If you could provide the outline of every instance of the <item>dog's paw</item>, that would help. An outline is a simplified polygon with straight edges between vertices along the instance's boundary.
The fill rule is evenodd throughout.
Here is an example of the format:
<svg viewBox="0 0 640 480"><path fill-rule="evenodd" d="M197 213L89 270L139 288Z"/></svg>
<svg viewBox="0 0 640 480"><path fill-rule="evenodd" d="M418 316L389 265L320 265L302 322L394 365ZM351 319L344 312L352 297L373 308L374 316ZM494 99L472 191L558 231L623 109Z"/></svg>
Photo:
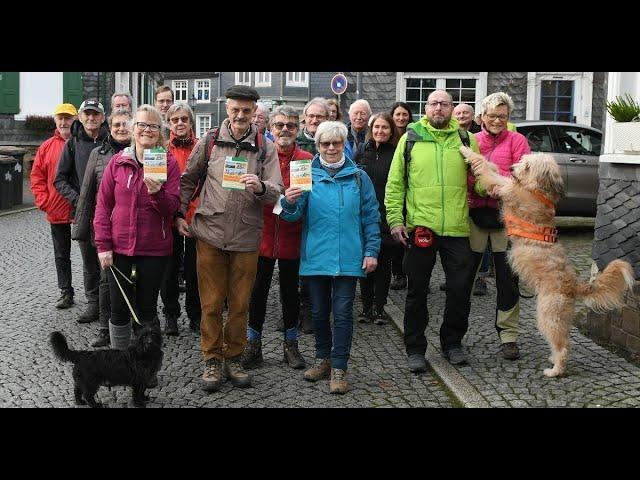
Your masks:
<svg viewBox="0 0 640 480"><path fill-rule="evenodd" d="M476 159L482 159L483 157L475 152L471 149L470 148L463 145L459 149L462 155L464 156L467 163L471 163L471 160Z"/></svg>
<svg viewBox="0 0 640 480"><path fill-rule="evenodd" d="M548 368L543 370L543 372L546 377L552 378L560 376L562 373L562 372L555 368Z"/></svg>
<svg viewBox="0 0 640 480"><path fill-rule="evenodd" d="M551 364L555 364L555 360L553 355L550 355L548 359L548 360Z"/></svg>

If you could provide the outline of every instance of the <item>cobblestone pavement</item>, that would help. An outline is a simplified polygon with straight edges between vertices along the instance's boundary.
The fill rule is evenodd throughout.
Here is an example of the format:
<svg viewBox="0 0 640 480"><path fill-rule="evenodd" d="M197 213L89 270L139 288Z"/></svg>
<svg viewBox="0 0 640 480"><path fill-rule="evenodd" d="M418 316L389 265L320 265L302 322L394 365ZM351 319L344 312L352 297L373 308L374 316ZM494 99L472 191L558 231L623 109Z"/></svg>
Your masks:
<svg viewBox="0 0 640 480"><path fill-rule="evenodd" d="M416 376L407 371L401 336L393 324L382 326L356 324L348 379L352 390L344 396L329 395L327 381L312 384L302 380L302 371L294 371L283 365L281 333L275 331L275 321L280 311L278 290L275 284L269 302L263 349L266 364L253 371L253 388L238 389L225 382L220 392L208 394L200 390L198 382L203 366L199 346L199 336L189 331L184 315L180 320L181 336L166 339L163 366L159 374L159 388L148 391L152 398L149 407L449 407L459 405L432 373ZM0 407L68 407L74 405L70 363L61 363L54 358L48 343L48 336L54 330L60 330L66 335L72 348L89 349L98 324L80 325L75 321L84 307L80 253L74 241L72 248L73 282L76 292L76 305L68 310L58 311L53 306L58 294L49 225L40 211L30 211L0 217L0 285L3 297L0 319ZM102 386L98 395L99 400L109 406L126 406L130 396L129 388L115 387L110 390ZM313 335L301 335L300 340L301 351L308 362L313 359Z"/></svg>
<svg viewBox="0 0 640 480"><path fill-rule="evenodd" d="M537 330L535 322L535 298L521 300L521 334L519 340L521 358L515 362L502 359L498 336L494 326L495 316L495 278L489 278L489 296L472 297L469 331L462 342L468 353L469 365L455 368L464 381L492 407L640 407L640 369L598 345L583 335L574 327L571 332L571 352L566 375L561 378L550 379L543 376L542 370L548 367L549 348ZM591 263L590 254L594 231L586 229L562 229L558 240L567 248L569 258L578 271L582 280L588 280ZM431 279L432 293L429 297L430 320L428 330L428 342L439 352L438 332L442 321L445 293L439 290L439 285L445 280L439 261ZM391 292L391 301L403 311L406 291ZM576 306L576 315L584 314L584 305L580 302Z"/></svg>

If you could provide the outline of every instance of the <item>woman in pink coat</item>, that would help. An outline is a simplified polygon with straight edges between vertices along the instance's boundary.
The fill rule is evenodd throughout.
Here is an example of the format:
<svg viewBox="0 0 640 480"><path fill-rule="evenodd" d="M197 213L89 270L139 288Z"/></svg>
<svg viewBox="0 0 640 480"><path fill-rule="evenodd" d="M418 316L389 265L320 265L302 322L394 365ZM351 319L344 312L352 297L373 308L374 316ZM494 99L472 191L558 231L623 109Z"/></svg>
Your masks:
<svg viewBox="0 0 640 480"><path fill-rule="evenodd" d="M520 355L517 343L519 320L519 292L517 280L511 271L506 259L508 240L505 229L499 219L499 203L495 192L488 192L484 197L477 195L474 191L475 178L469 173L469 191L470 243L474 260L472 267L475 275L489 241L493 253L495 268L497 296L496 317L495 325L499 335L503 358L516 361ZM528 142L522 134L508 130L507 125L514 106L510 96L502 92L497 92L486 97L481 103L482 130L475 135L482 155L496 165L503 176L510 176L510 167L521 160L522 155L531 153Z"/></svg>
<svg viewBox="0 0 640 480"><path fill-rule="evenodd" d="M131 334L130 310L117 283L116 278L134 306L141 324L149 324L159 329L159 322L157 318L157 300L167 261L173 250L173 238L171 227L174 215L179 207L179 168L173 156L167 153L167 179L163 182L144 175L144 150L163 146L162 117L153 106L143 105L138 108L134 121L132 146L114 155L104 172L99 191L94 224L96 245L102 269L114 267L109 275L109 283L112 312L109 328L112 348L124 349L128 346ZM135 303L133 300L133 287L126 279L130 277L135 265L136 273Z"/></svg>

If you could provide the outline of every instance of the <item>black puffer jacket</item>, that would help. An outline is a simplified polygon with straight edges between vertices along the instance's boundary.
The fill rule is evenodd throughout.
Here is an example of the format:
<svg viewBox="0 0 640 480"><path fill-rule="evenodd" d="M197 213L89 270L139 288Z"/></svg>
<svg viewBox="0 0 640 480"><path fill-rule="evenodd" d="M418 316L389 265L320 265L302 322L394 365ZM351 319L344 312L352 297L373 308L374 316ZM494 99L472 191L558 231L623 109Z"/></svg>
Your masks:
<svg viewBox="0 0 640 480"><path fill-rule="evenodd" d="M65 144L59 162L56 177L54 181L54 185L58 192L72 204L76 210L81 185L83 180L86 167L91 151L102 143L109 133L108 124L102 123L98 137L94 139L88 136L84 128L80 122L76 119L71 128L72 134Z"/></svg>
<svg viewBox="0 0 640 480"><path fill-rule="evenodd" d="M87 163L84 177L81 188L76 210L75 223L72 232L72 239L82 241L90 240L94 243L94 236L93 223L97 201L97 194L105 168L115 153L119 152L130 144L119 144L109 134L104 140L101 146L92 150Z"/></svg>
<svg viewBox="0 0 640 480"><path fill-rule="evenodd" d="M395 243L392 239L386 217L386 209L384 201L387 180L391 164L395 150L395 146L390 142L382 144L377 148L374 140L372 139L364 143L360 144L354 156L355 163L367 173L371 179L373 183L379 205L379 209L381 217L380 228L383 244Z"/></svg>

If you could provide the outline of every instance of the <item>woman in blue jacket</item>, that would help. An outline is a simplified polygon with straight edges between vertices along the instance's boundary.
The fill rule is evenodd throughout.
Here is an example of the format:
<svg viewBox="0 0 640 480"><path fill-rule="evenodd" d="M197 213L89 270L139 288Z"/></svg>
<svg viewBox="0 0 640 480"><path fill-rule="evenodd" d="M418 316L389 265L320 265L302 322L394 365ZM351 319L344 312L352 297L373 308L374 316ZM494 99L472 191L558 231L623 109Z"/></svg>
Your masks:
<svg viewBox="0 0 640 480"><path fill-rule="evenodd" d="M280 217L287 221L296 221L304 215L301 250L300 276L307 277L310 290L316 345L316 363L303 375L306 380L317 381L330 375L330 393L345 393L348 389L346 374L353 333L353 304L357 279L375 270L380 247L379 208L373 184L365 172L359 169L343 152L348 133L344 123L327 121L320 124L315 136L315 142L319 152L312 161L312 191L304 192L298 187L290 187L281 201L282 210ZM329 319L332 310L334 318L333 333Z"/></svg>

